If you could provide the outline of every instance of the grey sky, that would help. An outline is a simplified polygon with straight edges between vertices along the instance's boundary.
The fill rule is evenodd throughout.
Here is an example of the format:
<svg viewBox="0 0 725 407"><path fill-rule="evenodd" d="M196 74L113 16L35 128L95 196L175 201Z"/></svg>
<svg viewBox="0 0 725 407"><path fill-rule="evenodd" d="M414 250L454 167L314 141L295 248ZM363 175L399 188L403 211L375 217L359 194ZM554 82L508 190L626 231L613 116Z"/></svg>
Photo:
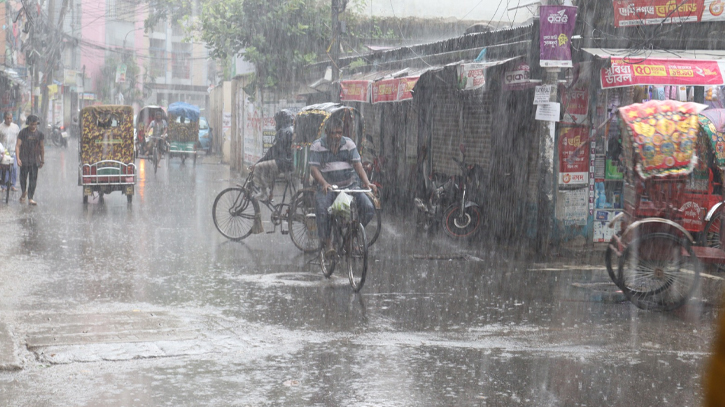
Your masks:
<svg viewBox="0 0 725 407"><path fill-rule="evenodd" d="M525 4L531 0L407 0L366 0L366 14L370 14L372 9L372 14L377 16L418 17L429 18L433 17L462 19L484 21L494 20L523 22L533 15L525 8L518 9L518 13L514 10L510 12L506 9L520 3Z"/></svg>

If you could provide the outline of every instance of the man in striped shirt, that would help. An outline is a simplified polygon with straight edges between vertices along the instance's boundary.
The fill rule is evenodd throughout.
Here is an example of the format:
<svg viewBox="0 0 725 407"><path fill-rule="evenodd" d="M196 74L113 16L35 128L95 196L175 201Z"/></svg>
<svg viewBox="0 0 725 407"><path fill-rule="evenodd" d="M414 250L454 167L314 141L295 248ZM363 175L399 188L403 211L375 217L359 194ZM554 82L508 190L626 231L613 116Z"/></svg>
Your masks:
<svg viewBox="0 0 725 407"><path fill-rule="evenodd" d="M360 188L360 180L362 180L362 188L376 191L376 187L370 183L362 167L360 155L353 140L347 137L343 137L343 122L339 119L329 119L325 130L326 136L314 141L310 148L310 155L309 162L311 174L317 183L316 202L316 219L320 241L326 249L326 254L334 253L330 239L329 209L338 194L331 191L331 185L335 185L340 188L353 189ZM360 212L361 222L365 227L374 215L374 208L372 203L366 195L361 193L354 193L354 198Z"/></svg>

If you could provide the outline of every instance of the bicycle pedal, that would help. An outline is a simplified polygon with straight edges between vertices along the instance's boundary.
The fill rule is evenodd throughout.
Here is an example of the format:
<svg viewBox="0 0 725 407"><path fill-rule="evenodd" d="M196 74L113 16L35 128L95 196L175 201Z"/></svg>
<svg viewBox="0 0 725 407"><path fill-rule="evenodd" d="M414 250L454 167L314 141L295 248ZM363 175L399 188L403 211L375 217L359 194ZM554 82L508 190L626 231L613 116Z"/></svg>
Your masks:
<svg viewBox="0 0 725 407"><path fill-rule="evenodd" d="M289 233L289 231L281 230L281 234L284 235L288 235Z"/></svg>
<svg viewBox="0 0 725 407"><path fill-rule="evenodd" d="M273 234L277 231L275 230L271 231L265 233L267 234Z"/></svg>

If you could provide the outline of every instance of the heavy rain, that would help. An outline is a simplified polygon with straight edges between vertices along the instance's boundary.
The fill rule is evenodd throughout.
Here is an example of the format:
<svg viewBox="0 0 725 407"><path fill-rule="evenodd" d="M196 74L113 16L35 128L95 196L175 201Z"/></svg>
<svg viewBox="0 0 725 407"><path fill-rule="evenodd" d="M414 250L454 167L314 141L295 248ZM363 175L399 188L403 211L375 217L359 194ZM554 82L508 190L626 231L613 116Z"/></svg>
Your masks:
<svg viewBox="0 0 725 407"><path fill-rule="evenodd" d="M4 17L0 74L0 398L0 406L709 406L725 404L725 317L720 311L725 265L720 221L725 210L725 2L718 0L461 0L455 3L421 0L7 0L0 5Z"/></svg>

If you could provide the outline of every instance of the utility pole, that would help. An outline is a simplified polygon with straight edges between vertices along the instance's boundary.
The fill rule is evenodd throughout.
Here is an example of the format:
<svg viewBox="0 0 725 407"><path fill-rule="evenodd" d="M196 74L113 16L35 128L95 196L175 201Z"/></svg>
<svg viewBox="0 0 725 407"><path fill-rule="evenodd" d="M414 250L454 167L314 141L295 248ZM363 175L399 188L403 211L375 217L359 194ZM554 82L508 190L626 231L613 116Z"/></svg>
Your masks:
<svg viewBox="0 0 725 407"><path fill-rule="evenodd" d="M339 14L345 11L348 0L332 0L331 7L331 12L332 38L329 50L329 54L332 61L332 82L331 99L337 103L339 100L339 90L337 85L334 84L340 79L339 59L340 55L340 27Z"/></svg>
<svg viewBox="0 0 725 407"><path fill-rule="evenodd" d="M52 39L56 41L47 53L48 57L45 64L44 81L41 88L42 96L41 111L39 116L42 124L48 124L46 122L49 105L49 95L48 86L52 85L54 69L59 60L61 51L63 46L63 38L61 34L63 30L63 23L68 6L69 0L63 0L56 29L53 30L51 10L54 11L54 4L55 0L49 0L49 17L48 26L46 30L50 35L47 36L48 40Z"/></svg>

